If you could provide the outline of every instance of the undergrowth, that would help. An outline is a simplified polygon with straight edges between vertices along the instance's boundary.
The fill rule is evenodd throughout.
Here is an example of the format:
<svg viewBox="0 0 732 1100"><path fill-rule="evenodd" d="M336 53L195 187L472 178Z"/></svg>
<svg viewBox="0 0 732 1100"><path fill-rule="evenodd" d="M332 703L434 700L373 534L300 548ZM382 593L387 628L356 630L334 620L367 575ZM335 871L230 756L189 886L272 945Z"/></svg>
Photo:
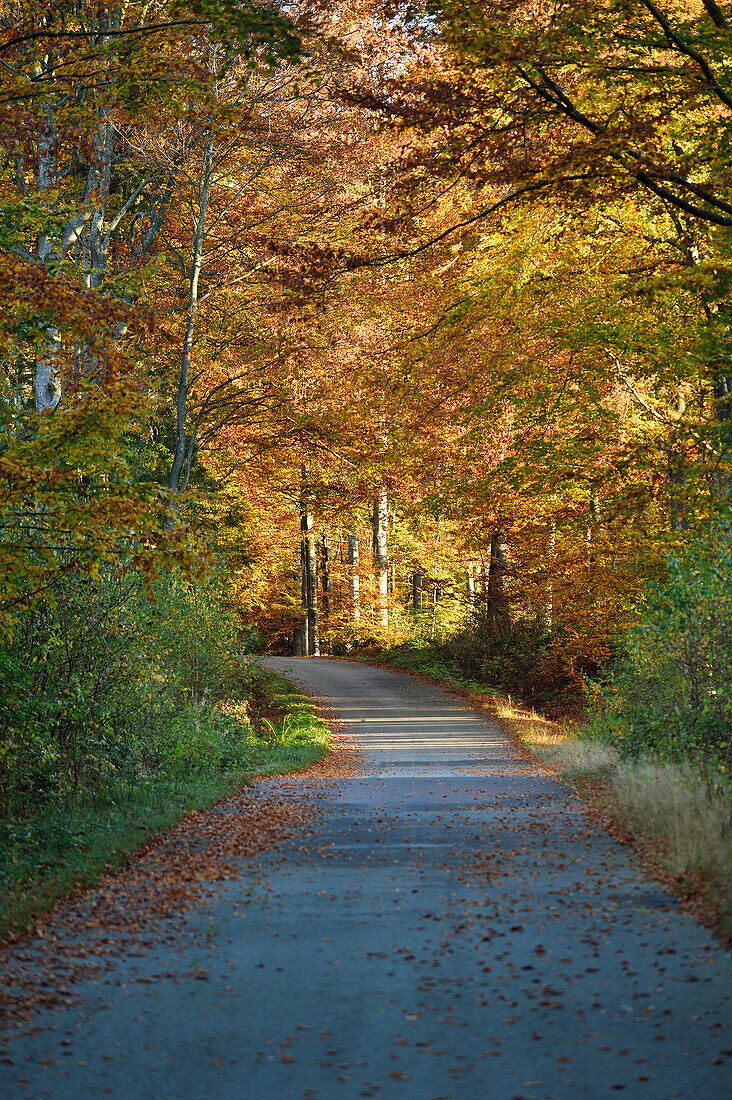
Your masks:
<svg viewBox="0 0 732 1100"><path fill-rule="evenodd" d="M420 645L413 643L401 643L385 648L375 647L361 647L348 656L352 659L365 659L384 663L395 669L416 672L462 690L478 691L488 695L492 693L490 688L483 683L468 675L457 660L451 659L438 644L427 643Z"/></svg>
<svg viewBox="0 0 732 1100"><path fill-rule="evenodd" d="M270 670L255 669L247 683L250 694L229 700L218 708L230 731L237 729L236 753L218 760L216 769L172 768L127 782L113 781L85 801L62 799L49 801L34 814L0 823L0 939L29 927L35 919L58 902L124 864L129 856L157 833L169 829L189 813L210 806L258 776L269 776L303 769L325 757L330 747L330 733L311 702L291 685ZM201 728L192 723L187 732L189 741L200 746ZM262 703L268 715L262 718L257 703ZM177 737L186 742L186 730L180 729Z"/></svg>

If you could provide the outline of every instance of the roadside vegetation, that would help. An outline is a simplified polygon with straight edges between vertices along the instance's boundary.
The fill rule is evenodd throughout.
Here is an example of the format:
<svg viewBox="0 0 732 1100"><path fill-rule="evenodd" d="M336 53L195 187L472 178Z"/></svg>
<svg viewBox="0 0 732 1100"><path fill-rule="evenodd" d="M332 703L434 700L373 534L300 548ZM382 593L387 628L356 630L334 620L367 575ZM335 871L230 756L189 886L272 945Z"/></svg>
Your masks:
<svg viewBox="0 0 732 1100"><path fill-rule="evenodd" d="M624 757L615 744L597 736L596 729L591 726L551 723L534 714L529 716L509 707L501 720L539 762L550 768L568 781L628 839L651 855L653 867L673 890L688 901L704 922L717 924L728 937L732 935L732 788L726 776L682 762L670 762L650 753Z"/></svg>
<svg viewBox="0 0 732 1100"><path fill-rule="evenodd" d="M0 937L24 929L52 905L116 867L155 834L170 827L191 812L211 805L255 777L299 770L323 758L330 748L329 732L310 702L276 674L249 661L247 651L253 639L227 610L221 586L212 581L195 583L173 576L157 580L150 594L139 579L107 577L73 586L55 608L30 618L26 625L29 662L7 648L2 655L8 688L2 702L6 746L2 759L2 813L0 817Z"/></svg>

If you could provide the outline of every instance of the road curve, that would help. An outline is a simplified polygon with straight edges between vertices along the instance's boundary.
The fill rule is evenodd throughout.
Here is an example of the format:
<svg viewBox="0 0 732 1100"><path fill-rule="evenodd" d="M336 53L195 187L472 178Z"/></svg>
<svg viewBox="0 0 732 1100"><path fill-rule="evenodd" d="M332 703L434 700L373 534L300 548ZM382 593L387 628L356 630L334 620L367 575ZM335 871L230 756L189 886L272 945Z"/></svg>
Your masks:
<svg viewBox="0 0 732 1100"><path fill-rule="evenodd" d="M681 912L675 900L644 876L629 853L591 821L571 791L522 758L498 728L450 695L413 678L349 661L277 658L266 661L333 708L361 752L360 773L314 789L319 808L305 841L255 861L242 880L227 884L217 899L187 917L191 937L176 973L153 987L126 978L156 960L119 960L113 978L82 991L82 1005L40 1017L41 1031L14 1041L11 1067L0 1064L0 1094L14 1096L168 1098L266 1100L344 1100L364 1096L410 1100L592 1100L613 1096L713 1098L732 1096L731 964L713 937ZM195 980L205 931L217 961L207 982Z"/></svg>

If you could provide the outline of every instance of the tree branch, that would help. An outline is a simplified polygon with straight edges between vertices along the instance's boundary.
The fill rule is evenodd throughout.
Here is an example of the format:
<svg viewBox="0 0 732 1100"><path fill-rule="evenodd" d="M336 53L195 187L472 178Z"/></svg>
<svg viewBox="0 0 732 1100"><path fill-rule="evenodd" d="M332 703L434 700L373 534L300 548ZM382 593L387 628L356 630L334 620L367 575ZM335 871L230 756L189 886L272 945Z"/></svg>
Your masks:
<svg viewBox="0 0 732 1100"><path fill-rule="evenodd" d="M653 0L640 0L641 4L646 8L663 30L665 36L670 45L680 53L694 61L704 75L708 87L726 107L732 109L732 98L720 87L712 70L705 58L695 49L686 43L673 28L668 20L656 6Z"/></svg>
<svg viewBox="0 0 732 1100"><path fill-rule="evenodd" d="M702 0L703 5L712 20L719 29L727 29L728 25L727 21L723 13L714 0Z"/></svg>

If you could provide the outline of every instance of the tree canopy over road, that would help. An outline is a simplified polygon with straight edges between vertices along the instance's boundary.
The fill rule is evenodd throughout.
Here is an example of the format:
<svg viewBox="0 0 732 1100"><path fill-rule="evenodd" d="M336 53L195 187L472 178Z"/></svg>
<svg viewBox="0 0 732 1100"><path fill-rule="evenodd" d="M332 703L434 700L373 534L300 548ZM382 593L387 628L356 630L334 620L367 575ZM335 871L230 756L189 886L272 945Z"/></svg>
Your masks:
<svg viewBox="0 0 732 1100"><path fill-rule="evenodd" d="M731 468L732 438L732 7L710 0L455 0L267 3L213 0L21 2L0 2L0 282L4 306L0 319L0 815L9 836L25 838L35 819L134 790L236 771L251 759L255 688L240 660L246 652L380 656L431 664L554 713L589 713L597 733L625 755L690 766L716 786L732 766Z"/></svg>

